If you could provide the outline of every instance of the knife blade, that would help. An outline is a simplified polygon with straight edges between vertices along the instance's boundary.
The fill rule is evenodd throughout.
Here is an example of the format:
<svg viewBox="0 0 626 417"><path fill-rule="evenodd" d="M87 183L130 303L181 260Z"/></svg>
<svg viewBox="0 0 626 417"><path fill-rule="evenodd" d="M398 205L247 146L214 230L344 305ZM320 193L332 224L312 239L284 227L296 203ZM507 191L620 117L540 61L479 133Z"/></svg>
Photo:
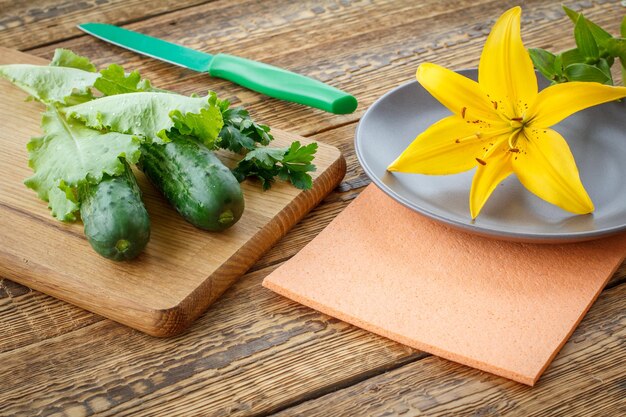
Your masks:
<svg viewBox="0 0 626 417"><path fill-rule="evenodd" d="M350 114L358 107L356 98L343 91L314 79L267 64L223 53L212 55L153 37L112 25L100 23L86 23L78 25L78 28L89 34L107 42L138 53L170 63L200 72L205 72L212 76L225 79L250 89L272 97L313 107L335 114Z"/></svg>

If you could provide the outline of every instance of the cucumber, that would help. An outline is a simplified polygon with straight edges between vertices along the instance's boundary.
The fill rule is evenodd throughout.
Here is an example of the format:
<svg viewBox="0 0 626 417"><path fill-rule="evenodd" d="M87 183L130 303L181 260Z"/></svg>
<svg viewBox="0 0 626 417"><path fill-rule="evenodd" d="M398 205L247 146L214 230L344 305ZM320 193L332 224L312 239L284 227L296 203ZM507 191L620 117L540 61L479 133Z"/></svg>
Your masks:
<svg viewBox="0 0 626 417"><path fill-rule="evenodd" d="M144 144L139 165L151 182L159 189L174 208L189 222L199 228L211 231L221 231L235 224L240 218L244 210L244 199L239 183L229 169L223 165L216 155L205 146L192 140L181 138L176 138L165 144Z"/></svg>
<svg viewBox="0 0 626 417"><path fill-rule="evenodd" d="M97 185L89 185L81 189L81 197L82 201L80 211L81 217L84 224L84 232L90 244L95 251L105 257L117 261L129 260L135 258L144 249L150 238L150 219L141 199L141 193L131 169L126 165L125 171L122 175L113 177L107 176Z"/></svg>

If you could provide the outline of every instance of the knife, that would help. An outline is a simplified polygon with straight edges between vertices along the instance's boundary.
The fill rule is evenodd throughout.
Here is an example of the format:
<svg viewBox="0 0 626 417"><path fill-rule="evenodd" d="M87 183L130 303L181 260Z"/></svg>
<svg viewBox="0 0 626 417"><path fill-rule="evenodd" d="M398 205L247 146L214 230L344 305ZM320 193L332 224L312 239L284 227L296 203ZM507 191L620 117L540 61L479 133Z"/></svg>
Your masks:
<svg viewBox="0 0 626 417"><path fill-rule="evenodd" d="M211 76L225 79L250 89L272 97L313 107L336 114L350 114L358 107L356 98L338 89L311 78L263 63L223 53L212 55L112 25L99 23L87 23L78 25L79 29L93 36L113 44L138 53L200 72L206 72Z"/></svg>

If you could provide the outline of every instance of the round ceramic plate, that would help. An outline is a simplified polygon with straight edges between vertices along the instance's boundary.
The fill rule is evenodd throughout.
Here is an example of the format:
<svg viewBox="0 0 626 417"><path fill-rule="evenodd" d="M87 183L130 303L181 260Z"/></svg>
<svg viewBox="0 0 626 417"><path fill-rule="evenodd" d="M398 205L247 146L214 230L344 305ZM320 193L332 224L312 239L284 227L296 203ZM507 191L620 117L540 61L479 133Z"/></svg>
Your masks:
<svg viewBox="0 0 626 417"><path fill-rule="evenodd" d="M471 232L507 240L550 243L589 240L626 230L626 104L615 102L597 106L577 113L552 127L566 138L574 155L584 185L595 205L595 213L587 215L573 215L536 197L524 188L513 174L507 178L493 193L475 221L471 219L469 211L469 192L474 170L455 175L432 176L386 172L386 167L422 132L433 123L451 113L446 109L415 81L403 85L387 93L371 106L361 120L356 131L355 145L357 156L365 171L375 184L390 196L407 207L441 222ZM476 69L460 72L476 80Z"/></svg>

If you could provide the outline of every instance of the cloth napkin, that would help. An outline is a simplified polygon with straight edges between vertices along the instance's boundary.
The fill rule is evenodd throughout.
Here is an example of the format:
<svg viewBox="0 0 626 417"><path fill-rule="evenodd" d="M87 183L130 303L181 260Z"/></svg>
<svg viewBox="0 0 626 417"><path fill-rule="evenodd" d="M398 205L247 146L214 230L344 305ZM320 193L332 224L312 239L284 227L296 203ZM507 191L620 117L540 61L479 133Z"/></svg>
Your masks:
<svg viewBox="0 0 626 417"><path fill-rule="evenodd" d="M626 255L626 234L580 243L558 244L534 244L510 242L483 237L456 230L431 220L397 203L371 184L308 245L264 280L264 286L282 295L329 315L414 348L529 385L534 385L572 333Z"/></svg>

